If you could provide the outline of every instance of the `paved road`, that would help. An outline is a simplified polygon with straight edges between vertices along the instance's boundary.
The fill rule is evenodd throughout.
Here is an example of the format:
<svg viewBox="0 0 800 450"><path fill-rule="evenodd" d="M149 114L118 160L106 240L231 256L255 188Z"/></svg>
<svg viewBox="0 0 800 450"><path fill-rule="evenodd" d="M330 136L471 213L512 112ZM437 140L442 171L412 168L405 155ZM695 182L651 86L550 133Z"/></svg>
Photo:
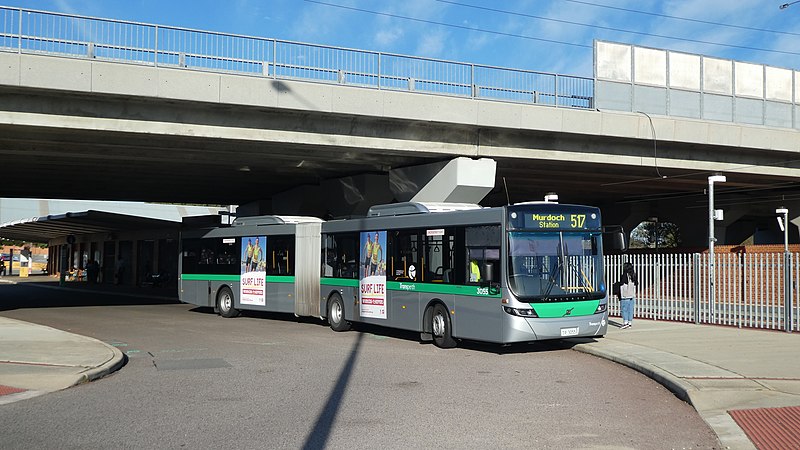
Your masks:
<svg viewBox="0 0 800 450"><path fill-rule="evenodd" d="M77 387L0 407L3 448L383 448L653 448L714 448L717 439L694 410L652 380L621 366L555 344L515 346L500 354L497 347L477 344L447 351L418 343L413 334L367 328L336 334L315 320L298 321L291 317L261 314L227 320L192 306L135 298L69 293L26 286L0 285L1 315L47 325L113 343L130 356L127 365L109 377Z"/></svg>

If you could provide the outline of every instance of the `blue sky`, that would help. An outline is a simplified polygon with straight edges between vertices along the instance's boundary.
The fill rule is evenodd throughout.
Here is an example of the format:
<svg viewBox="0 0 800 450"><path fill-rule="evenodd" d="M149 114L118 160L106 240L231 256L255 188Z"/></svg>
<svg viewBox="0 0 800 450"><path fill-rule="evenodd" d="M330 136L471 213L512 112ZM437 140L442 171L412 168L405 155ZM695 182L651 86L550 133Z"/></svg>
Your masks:
<svg viewBox="0 0 800 450"><path fill-rule="evenodd" d="M0 5L190 28L303 42L436 58L497 66L592 77L592 41L597 39L670 49L800 70L800 2L782 10L778 6L791 0L675 0L671 1L629 0L382 0L192 0L0 0ZM697 20L737 26L733 27L697 22ZM583 23L591 26L569 24L563 21ZM710 43L733 45L741 48L726 47ZM646 11L650 15L625 10ZM638 35L616 30L636 31ZM669 16L696 20L679 20Z"/></svg>

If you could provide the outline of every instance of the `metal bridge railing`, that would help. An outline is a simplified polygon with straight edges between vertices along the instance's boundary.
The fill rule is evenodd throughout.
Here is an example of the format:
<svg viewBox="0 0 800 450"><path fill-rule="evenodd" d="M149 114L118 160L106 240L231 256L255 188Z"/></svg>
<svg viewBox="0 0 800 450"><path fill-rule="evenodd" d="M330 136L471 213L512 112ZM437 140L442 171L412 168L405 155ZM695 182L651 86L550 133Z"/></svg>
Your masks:
<svg viewBox="0 0 800 450"><path fill-rule="evenodd" d="M797 268L800 263L800 254L766 253L724 253L715 255L715 298L709 300L708 254L662 254L606 255L605 260L606 286L612 286L621 276L623 262L631 261L639 278L634 316L641 318L733 326L741 328L756 328L789 331L800 331L800 293L797 288L800 283L800 274ZM620 315L619 299L610 294L609 301L609 311L611 315ZM785 290L786 280L790 280L789 292Z"/></svg>
<svg viewBox="0 0 800 450"><path fill-rule="evenodd" d="M16 8L0 7L0 51L35 53L221 72L229 72L284 79L300 79L370 88L422 92L433 94L536 104L573 108L594 108L594 80L589 78L495 67L427 58L301 43L247 36Z"/></svg>

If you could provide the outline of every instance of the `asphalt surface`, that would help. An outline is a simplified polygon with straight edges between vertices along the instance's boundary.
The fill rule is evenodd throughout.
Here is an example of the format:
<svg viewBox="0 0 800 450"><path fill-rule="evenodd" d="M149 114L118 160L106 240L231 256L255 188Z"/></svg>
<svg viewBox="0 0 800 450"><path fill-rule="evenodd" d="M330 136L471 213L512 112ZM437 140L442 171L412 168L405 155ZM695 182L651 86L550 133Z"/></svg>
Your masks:
<svg viewBox="0 0 800 450"><path fill-rule="evenodd" d="M115 348L128 357L125 366L102 379L0 406L4 448L419 448L653 448L720 448L716 436L691 406L648 377L612 362L574 351L569 343L532 344L506 348L470 343L449 351L418 343L414 334L364 327L345 333L335 333L315 319L298 320L291 316L260 314L224 320L207 310L159 299L138 300L134 297L0 284L1 318L28 321L96 339L100 345ZM0 332L0 354L4 351Z"/></svg>

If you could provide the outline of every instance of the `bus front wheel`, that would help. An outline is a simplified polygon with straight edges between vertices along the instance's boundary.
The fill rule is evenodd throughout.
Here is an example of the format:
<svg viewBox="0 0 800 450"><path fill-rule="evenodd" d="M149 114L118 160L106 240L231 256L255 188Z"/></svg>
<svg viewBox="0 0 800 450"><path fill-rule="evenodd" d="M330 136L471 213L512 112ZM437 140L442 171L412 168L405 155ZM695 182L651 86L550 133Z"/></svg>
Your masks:
<svg viewBox="0 0 800 450"><path fill-rule="evenodd" d="M217 298L217 306L219 313L223 317L227 318L236 317L240 312L234 307L234 300L233 295L230 289L224 286L219 292Z"/></svg>
<svg viewBox="0 0 800 450"><path fill-rule="evenodd" d="M431 331L433 336L434 344L440 348L452 348L456 346L456 342L452 335L451 323L447 308L438 302L433 308L431 316Z"/></svg>
<svg viewBox="0 0 800 450"><path fill-rule="evenodd" d="M339 332L349 330L351 325L350 322L345 319L343 301L340 295L337 293L332 295L328 304L328 314L327 318L332 330Z"/></svg>

